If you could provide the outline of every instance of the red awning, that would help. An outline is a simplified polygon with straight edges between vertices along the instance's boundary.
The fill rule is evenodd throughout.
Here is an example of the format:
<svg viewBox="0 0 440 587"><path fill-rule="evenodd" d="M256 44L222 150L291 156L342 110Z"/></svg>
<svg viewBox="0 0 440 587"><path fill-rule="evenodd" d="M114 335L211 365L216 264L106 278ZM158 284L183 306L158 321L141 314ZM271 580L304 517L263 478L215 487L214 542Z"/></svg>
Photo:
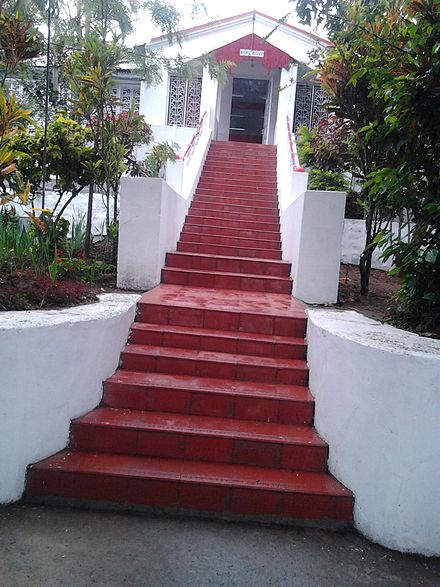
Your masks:
<svg viewBox="0 0 440 587"><path fill-rule="evenodd" d="M217 62L226 61L231 61L237 64L242 61L259 61L269 71L275 68L289 68L292 58L286 53L254 34L250 34L229 44L215 50L214 54Z"/></svg>

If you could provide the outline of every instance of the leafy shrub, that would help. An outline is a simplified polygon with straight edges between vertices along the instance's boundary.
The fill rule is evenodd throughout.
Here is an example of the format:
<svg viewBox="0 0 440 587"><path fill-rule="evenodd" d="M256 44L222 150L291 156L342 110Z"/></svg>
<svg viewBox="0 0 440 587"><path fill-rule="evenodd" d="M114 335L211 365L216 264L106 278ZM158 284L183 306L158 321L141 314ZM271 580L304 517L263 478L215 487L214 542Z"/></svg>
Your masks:
<svg viewBox="0 0 440 587"><path fill-rule="evenodd" d="M415 248L412 243L407 243L399 241L393 245L389 246L384 257L395 255L395 267L389 272L400 277L402 285L390 303L390 312L392 323L397 326L423 332L430 331L440 335L440 255L438 250L434 248Z"/></svg>
<svg viewBox="0 0 440 587"><path fill-rule="evenodd" d="M321 169L312 169L309 174L309 189L313 190L346 191L349 189L349 183L343 173L330 171L326 171Z"/></svg>
<svg viewBox="0 0 440 587"><path fill-rule="evenodd" d="M31 270L19 272L19 271L7 275L3 275L0 279L0 310L26 310L47 307L59 307L71 305L71 304L89 301L96 298L87 292L87 285L81 282L63 281L52 281L49 275L36 276Z"/></svg>
<svg viewBox="0 0 440 587"><path fill-rule="evenodd" d="M97 261L89 262L81 258L69 258L59 257L54 264L56 263L56 275L58 279L65 280L76 280L86 282L91 282L98 278L101 279L106 276L113 276L116 270L115 266L101 261Z"/></svg>

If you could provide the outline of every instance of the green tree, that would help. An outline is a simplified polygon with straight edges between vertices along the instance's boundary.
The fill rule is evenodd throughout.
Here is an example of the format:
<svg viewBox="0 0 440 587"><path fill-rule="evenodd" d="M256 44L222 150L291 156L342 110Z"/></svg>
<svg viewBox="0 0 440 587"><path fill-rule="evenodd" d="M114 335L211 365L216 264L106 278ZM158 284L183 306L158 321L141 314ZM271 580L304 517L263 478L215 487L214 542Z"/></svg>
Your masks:
<svg viewBox="0 0 440 587"><path fill-rule="evenodd" d="M440 316L440 236L439 116L440 105L440 0L376 0L370 3L358 1L351 3L332 0L299 0L297 9L304 22L315 18L327 24L334 47L320 64L322 80L330 90L335 114L354 122L357 140L356 155L364 177L363 192L369 238L363 257L368 266L368 253L379 243L389 246L386 255L394 255L397 272L402 279L402 286L397 297L394 319L396 323L424 329L435 327ZM377 218L396 215L406 219L408 238L389 241L378 229L375 237L370 225L375 225Z"/></svg>

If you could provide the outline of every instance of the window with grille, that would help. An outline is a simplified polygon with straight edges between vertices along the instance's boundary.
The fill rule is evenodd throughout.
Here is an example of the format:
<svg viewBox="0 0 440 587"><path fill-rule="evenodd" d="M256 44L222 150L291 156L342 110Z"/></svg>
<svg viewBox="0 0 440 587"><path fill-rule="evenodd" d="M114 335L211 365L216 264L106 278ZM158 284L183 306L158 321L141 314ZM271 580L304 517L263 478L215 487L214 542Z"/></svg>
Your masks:
<svg viewBox="0 0 440 587"><path fill-rule="evenodd" d="M140 105L140 87L132 85L116 85L111 90L114 97L118 100L119 104L116 108L117 113L129 111L133 108L134 112L139 113Z"/></svg>
<svg viewBox="0 0 440 587"><path fill-rule="evenodd" d="M170 75L167 124L188 127L196 127L200 118L202 79L201 77L195 77L191 80L187 80L177 75Z"/></svg>
<svg viewBox="0 0 440 587"><path fill-rule="evenodd" d="M298 83L296 88L295 107L293 127L293 131L296 132L298 127L306 125L309 130L318 124L321 119L327 115L324 106L326 99L325 93L322 87L317 84L306 84Z"/></svg>

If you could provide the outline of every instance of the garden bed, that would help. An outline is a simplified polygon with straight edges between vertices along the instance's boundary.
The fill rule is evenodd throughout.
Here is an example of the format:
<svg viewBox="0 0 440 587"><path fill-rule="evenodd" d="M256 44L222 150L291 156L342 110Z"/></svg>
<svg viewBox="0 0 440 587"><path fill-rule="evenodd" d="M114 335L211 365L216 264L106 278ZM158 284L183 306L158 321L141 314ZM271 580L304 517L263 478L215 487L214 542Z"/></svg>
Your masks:
<svg viewBox="0 0 440 587"><path fill-rule="evenodd" d="M346 264L341 264L339 283L339 288L338 305L341 309L348 310L355 310L368 317L383 321L387 318L390 299L396 292L399 287L399 282L397 278L389 275L386 271L375 269L371 269L370 284L370 292L368 296L362 296L360 293L360 275L358 266Z"/></svg>

